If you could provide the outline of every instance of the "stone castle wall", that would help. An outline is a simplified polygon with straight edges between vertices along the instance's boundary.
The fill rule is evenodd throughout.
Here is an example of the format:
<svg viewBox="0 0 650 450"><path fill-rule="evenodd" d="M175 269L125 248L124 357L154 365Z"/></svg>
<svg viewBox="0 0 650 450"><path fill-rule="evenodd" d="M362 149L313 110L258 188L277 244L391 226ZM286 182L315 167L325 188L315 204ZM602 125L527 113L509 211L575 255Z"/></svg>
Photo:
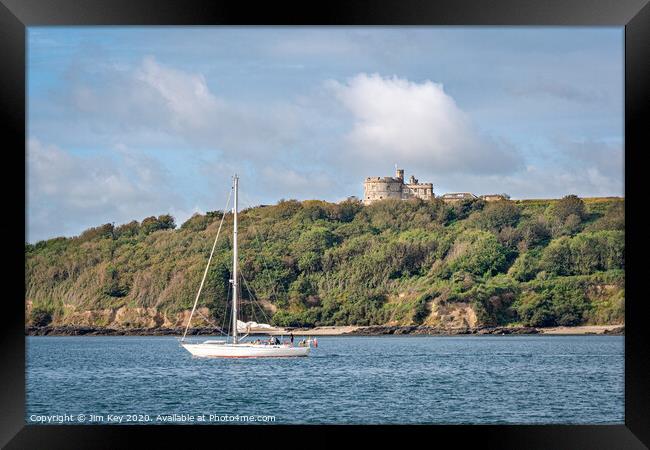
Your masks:
<svg viewBox="0 0 650 450"><path fill-rule="evenodd" d="M398 168L396 172L396 177L366 177L364 184L364 191L363 204L370 204L375 201L387 199L399 199L420 198L426 200L433 198L433 187L431 183L419 183L411 176L411 183L405 184L403 177L404 171Z"/></svg>
<svg viewBox="0 0 650 450"><path fill-rule="evenodd" d="M391 177L367 177L364 183L364 203L368 204L374 201L391 198L400 199L402 198L403 185L403 181L399 179Z"/></svg>
<svg viewBox="0 0 650 450"><path fill-rule="evenodd" d="M432 183L418 183L416 184L406 184L406 194L403 198L419 198L424 200L428 200L434 198Z"/></svg>

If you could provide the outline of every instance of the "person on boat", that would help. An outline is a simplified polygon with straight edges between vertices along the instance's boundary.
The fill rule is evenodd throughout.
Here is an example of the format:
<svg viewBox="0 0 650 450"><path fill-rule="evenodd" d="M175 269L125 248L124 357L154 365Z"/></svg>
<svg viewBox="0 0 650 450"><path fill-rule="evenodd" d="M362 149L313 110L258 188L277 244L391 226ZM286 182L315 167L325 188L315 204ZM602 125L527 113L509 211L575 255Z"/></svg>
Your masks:
<svg viewBox="0 0 650 450"><path fill-rule="evenodd" d="M290 333L290 340L292 346L294 342L294 337L292 333Z"/></svg>

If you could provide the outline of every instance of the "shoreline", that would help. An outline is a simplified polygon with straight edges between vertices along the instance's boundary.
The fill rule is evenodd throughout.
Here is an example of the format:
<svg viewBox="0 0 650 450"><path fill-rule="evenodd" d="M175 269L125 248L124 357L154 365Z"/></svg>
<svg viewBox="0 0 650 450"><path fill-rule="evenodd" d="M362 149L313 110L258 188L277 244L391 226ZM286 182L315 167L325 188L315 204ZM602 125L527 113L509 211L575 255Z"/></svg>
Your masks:
<svg viewBox="0 0 650 450"><path fill-rule="evenodd" d="M518 326L502 327L448 328L421 326L326 326L311 328L296 328L274 329L269 332L251 333L251 335L288 335L292 333L297 336L371 336L394 335L424 335L445 336L468 335L624 335L625 325L587 325L568 327L563 326L539 328ZM25 326L25 335L30 336L178 336L182 336L184 329L176 328L142 328L120 329L101 328L78 326L49 326L41 327ZM188 331L188 336L212 336L222 334L220 328L193 328Z"/></svg>

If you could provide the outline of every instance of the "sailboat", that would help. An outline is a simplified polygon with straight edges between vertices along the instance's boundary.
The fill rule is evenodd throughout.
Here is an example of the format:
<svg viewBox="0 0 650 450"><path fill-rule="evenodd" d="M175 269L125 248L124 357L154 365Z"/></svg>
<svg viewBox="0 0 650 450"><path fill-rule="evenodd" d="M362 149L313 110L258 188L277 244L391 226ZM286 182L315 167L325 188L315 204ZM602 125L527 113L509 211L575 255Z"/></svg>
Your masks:
<svg viewBox="0 0 650 450"><path fill-rule="evenodd" d="M239 177L235 174L233 178L234 201L233 214L234 221L233 230L233 247L232 288L233 299L232 306L232 323L230 335L230 339L220 340L209 340L199 343L189 343L185 341L192 317L195 311L202 288L205 281L223 221L223 217L216 236L197 296L181 341L181 345L194 356L198 357L219 358L251 358L274 357L301 357L308 356L310 351L310 341L304 346L295 346L291 343L282 343L275 338L270 339L267 343L257 340L253 342L245 340L246 336L239 338L239 330L242 322L238 320L238 306L240 299L238 277L238 244L237 240L238 218L238 199Z"/></svg>

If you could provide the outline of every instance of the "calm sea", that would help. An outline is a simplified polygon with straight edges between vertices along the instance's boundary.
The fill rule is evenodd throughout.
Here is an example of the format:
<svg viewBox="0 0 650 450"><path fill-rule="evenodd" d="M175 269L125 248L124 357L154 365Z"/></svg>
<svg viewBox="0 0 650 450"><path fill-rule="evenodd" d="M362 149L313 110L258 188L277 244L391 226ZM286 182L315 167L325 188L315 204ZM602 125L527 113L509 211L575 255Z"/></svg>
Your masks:
<svg viewBox="0 0 650 450"><path fill-rule="evenodd" d="M319 345L308 358L284 359L195 359L172 337L27 337L27 423L134 423L245 423L254 421L263 423L408 424L471 424L624 423L624 338L619 336L465 336L461 337L384 336L380 337L318 337Z"/></svg>

